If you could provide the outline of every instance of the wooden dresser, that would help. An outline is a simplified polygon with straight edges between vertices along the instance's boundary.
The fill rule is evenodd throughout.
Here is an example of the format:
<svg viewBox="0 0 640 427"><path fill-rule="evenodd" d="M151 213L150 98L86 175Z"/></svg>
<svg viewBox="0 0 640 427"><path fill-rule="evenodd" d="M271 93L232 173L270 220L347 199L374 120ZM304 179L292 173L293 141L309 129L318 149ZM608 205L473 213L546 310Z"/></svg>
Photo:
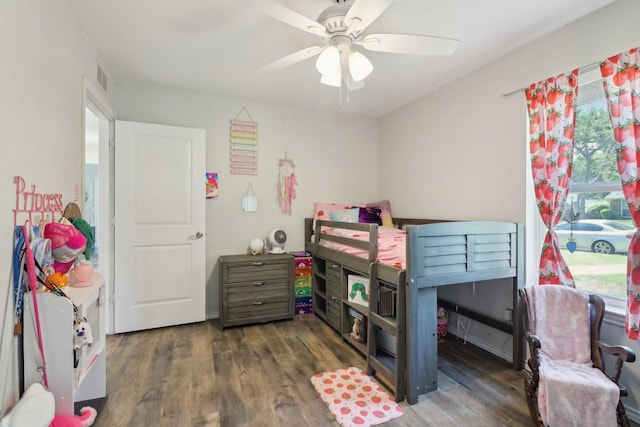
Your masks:
<svg viewBox="0 0 640 427"><path fill-rule="evenodd" d="M294 257L289 254L268 254L266 255L235 255L223 256L219 257L220 269L220 328L245 324L285 319L290 319L294 317Z"/></svg>

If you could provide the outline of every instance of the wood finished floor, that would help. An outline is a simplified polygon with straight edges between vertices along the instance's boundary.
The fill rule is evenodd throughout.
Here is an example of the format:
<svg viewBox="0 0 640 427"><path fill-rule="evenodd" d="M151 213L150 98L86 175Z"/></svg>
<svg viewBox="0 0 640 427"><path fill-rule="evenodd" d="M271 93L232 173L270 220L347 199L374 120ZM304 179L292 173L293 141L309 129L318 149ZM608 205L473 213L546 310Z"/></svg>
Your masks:
<svg viewBox="0 0 640 427"><path fill-rule="evenodd" d="M215 426L339 426L316 393L309 379L315 373L350 366L365 368L364 358L347 344L327 325L314 315L298 316L294 320L220 330L216 320L195 324L107 336L107 400L94 425L98 427ZM524 398L522 377L506 363L469 344L459 344L448 338L439 348L439 390L421 396L417 405L402 404L404 415L383 425L412 427L421 426L532 426Z"/></svg>

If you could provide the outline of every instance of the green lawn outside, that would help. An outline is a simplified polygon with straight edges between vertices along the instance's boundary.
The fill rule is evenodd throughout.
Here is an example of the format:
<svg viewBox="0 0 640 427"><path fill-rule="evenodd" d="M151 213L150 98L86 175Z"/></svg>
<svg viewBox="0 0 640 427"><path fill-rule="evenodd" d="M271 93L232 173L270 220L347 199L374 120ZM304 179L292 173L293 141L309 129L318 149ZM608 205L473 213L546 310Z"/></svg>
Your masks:
<svg viewBox="0 0 640 427"><path fill-rule="evenodd" d="M589 292L602 294L622 298L626 298L626 268L627 258L625 254L598 254L591 252L586 252L578 251L571 253L567 250L560 250L574 277L576 288L585 290Z"/></svg>
<svg viewBox="0 0 640 427"><path fill-rule="evenodd" d="M574 265L588 265L605 264L609 265L614 264L622 264L626 266L627 258L626 254L599 254L592 252L580 251L576 251L572 253L565 249L561 249L562 255L569 266Z"/></svg>

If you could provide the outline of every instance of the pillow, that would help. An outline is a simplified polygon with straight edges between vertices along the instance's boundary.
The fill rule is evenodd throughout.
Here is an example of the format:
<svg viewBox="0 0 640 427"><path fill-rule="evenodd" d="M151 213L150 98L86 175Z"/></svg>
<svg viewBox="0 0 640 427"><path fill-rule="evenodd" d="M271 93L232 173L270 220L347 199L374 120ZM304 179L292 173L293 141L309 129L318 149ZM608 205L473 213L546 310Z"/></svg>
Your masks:
<svg viewBox="0 0 640 427"><path fill-rule="evenodd" d="M380 208L368 207L362 207L357 210L359 211L358 216L358 222L363 223L374 223L382 226L381 210Z"/></svg>
<svg viewBox="0 0 640 427"><path fill-rule="evenodd" d="M364 207L376 207L381 209L381 213L382 225L394 227L391 211L390 208L390 204L389 200L383 200L383 201L371 203L367 203Z"/></svg>
<svg viewBox="0 0 640 427"><path fill-rule="evenodd" d="M360 208L352 208L350 209L336 210L330 212L330 216L333 221L348 222L352 223L363 222L359 220Z"/></svg>
<svg viewBox="0 0 640 427"><path fill-rule="evenodd" d="M313 231L315 231L316 220L332 220L329 214L333 211L340 210L349 209L352 207L349 205L330 203L323 203L315 202L314 205L315 211L313 223Z"/></svg>

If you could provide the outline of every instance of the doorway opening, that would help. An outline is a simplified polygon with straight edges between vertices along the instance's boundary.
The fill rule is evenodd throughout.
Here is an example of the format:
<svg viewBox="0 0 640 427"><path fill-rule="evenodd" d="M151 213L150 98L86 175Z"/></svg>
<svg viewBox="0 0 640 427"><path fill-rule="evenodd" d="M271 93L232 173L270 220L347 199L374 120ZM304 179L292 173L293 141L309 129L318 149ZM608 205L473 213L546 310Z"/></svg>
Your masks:
<svg viewBox="0 0 640 427"><path fill-rule="evenodd" d="M113 158L112 142L114 131L113 121L115 117L102 93L91 85L85 82L85 103L83 112L84 134L84 154L83 191L81 196L83 217L91 227L94 235L94 246L91 252L90 260L94 267L105 279L106 296L108 294L110 304L107 310L106 329L108 334L113 332L113 307L112 302L113 287L112 283L113 271L113 230L111 218L113 218L112 172Z"/></svg>
<svg viewBox="0 0 640 427"><path fill-rule="evenodd" d="M100 119L88 106L85 110L85 157L84 180L85 185L84 192L84 206L83 217L92 228L94 239L94 245L91 251L90 260L96 270L100 270L100 245L101 241L99 232L102 231L98 221L98 213L100 209L99 200L99 168L100 164L99 141L99 131Z"/></svg>

